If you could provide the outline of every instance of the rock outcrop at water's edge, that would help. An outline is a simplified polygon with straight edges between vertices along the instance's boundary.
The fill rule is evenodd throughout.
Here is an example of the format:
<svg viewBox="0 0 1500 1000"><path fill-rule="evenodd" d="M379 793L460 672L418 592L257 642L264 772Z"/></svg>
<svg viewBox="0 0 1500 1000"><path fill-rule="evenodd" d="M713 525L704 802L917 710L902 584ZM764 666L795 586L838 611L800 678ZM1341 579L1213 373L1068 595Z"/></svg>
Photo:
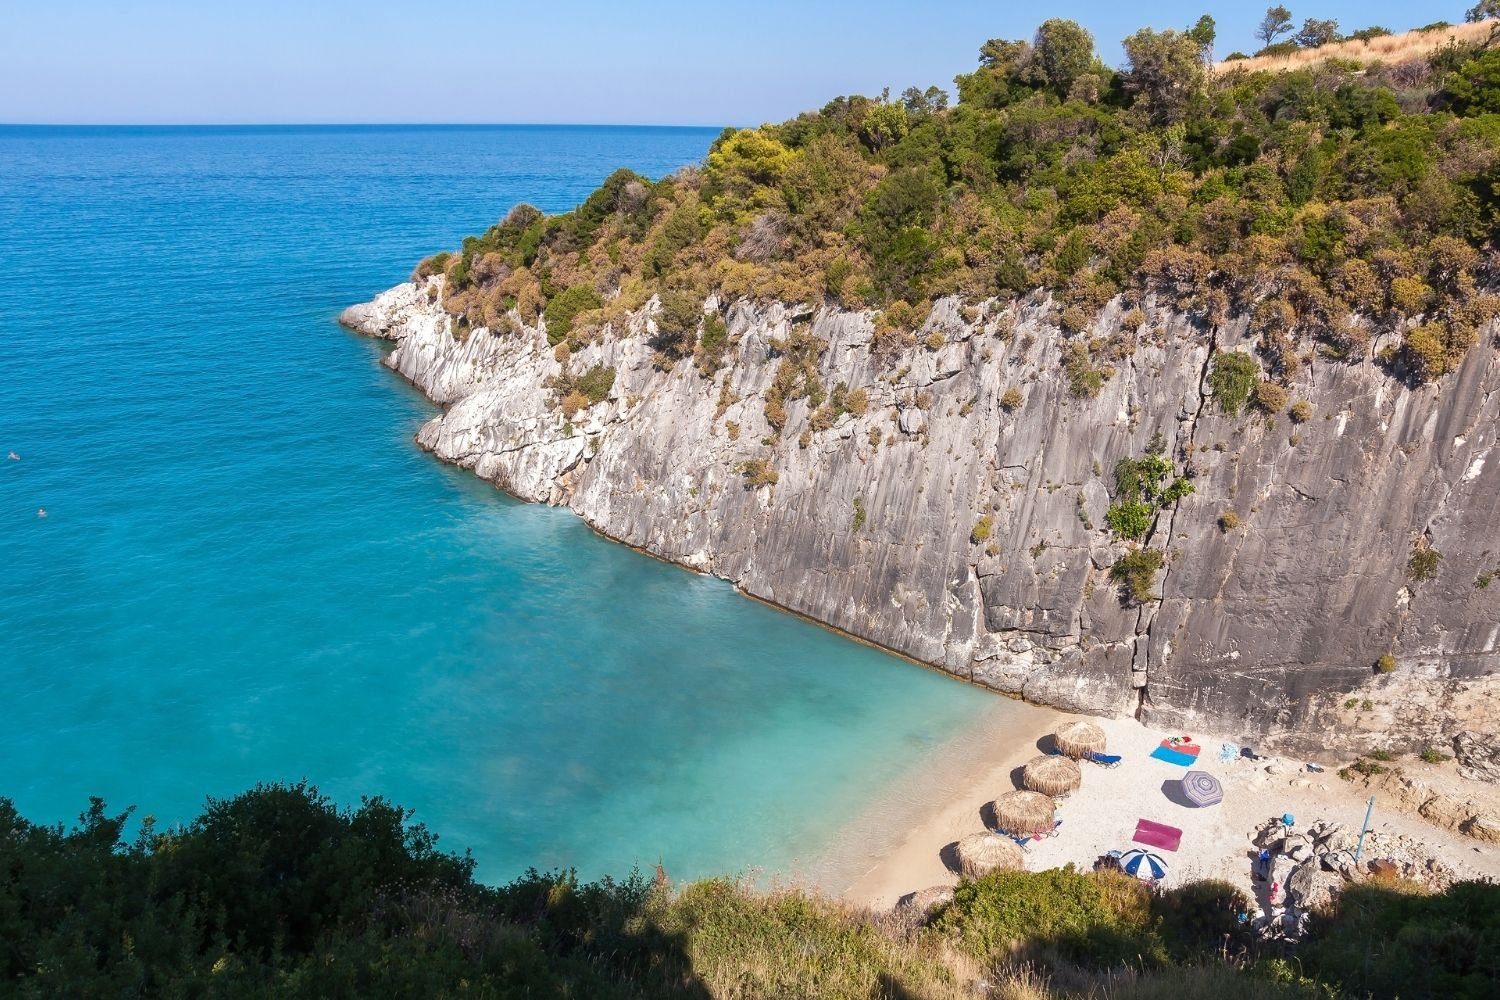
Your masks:
<svg viewBox="0 0 1500 1000"><path fill-rule="evenodd" d="M526 500L569 506L600 532L665 559L728 579L747 593L998 691L1067 709L1105 715L1136 713L1157 726L1235 733L1289 749L1359 749L1440 741L1462 728L1492 731L1500 712L1500 585L1479 586L1500 568L1500 356L1492 329L1452 377L1409 389L1375 364L1311 360L1291 391L1311 406L1311 419L1224 414L1213 403L1207 376L1214 351L1252 349L1242 323L1206 331L1171 313L1151 311L1139 343L1092 399L1073 398L1061 370L1066 341L1040 300L978 311L941 299L904 357L878 363L871 357L872 322L865 314L738 302L727 306L731 363L710 381L688 360L662 371L649 344L651 305L560 363L541 330L451 332L435 277L423 288L407 282L343 314L345 326L396 342L385 362L447 408L418 431L419 445ZM1108 569L1127 549L1104 527L1115 462L1144 452L1157 433L1196 490L1159 514L1145 544L1166 553L1155 602L1126 604ZM813 432L808 398L790 400L780 434L762 412L783 337L803 326L822 342L818 365L823 385L866 390L868 409ZM609 398L565 420L547 380L602 363L617 371ZM1442 554L1433 579L1411 581L1407 563L1417 545ZM775 482L758 485L745 464L763 461ZM1097 319L1101 328L1119 321L1113 306ZM1394 656L1395 671L1377 672L1382 655Z"/></svg>

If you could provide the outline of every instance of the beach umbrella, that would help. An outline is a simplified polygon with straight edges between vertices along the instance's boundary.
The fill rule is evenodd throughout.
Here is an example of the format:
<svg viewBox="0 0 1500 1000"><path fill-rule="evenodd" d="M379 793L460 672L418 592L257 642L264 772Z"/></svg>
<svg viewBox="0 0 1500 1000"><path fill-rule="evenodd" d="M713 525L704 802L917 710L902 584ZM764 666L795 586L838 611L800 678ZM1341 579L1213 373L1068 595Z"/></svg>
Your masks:
<svg viewBox="0 0 1500 1000"><path fill-rule="evenodd" d="M1080 720L1064 724L1054 731L1053 738L1057 749L1071 758L1078 759L1092 753L1102 753L1106 747L1105 734L1101 728L1090 722Z"/></svg>
<svg viewBox="0 0 1500 1000"><path fill-rule="evenodd" d="M1192 770L1187 772L1181 780L1181 788L1186 799L1194 805L1201 807L1217 804L1223 800L1223 789L1219 781L1207 772L1196 770Z"/></svg>
<svg viewBox="0 0 1500 1000"><path fill-rule="evenodd" d="M1128 874L1140 878L1161 879L1166 875L1167 867L1166 862L1157 854L1139 849L1133 849L1124 853L1120 860L1121 868Z"/></svg>
<svg viewBox="0 0 1500 1000"><path fill-rule="evenodd" d="M957 855L961 873L970 878L978 878L990 872L1000 870L1022 870L1024 856L1021 847L1008 837L990 832L982 832L965 837L957 843Z"/></svg>
<svg viewBox="0 0 1500 1000"><path fill-rule="evenodd" d="M1016 836L1029 836L1050 832L1054 827L1054 801L1050 796L1034 791L1027 790L1007 792L998 797L991 805L995 815L997 829Z"/></svg>
<svg viewBox="0 0 1500 1000"><path fill-rule="evenodd" d="M1067 757L1041 754L1024 765L1022 784L1027 789L1054 797L1064 796L1080 787L1081 781L1081 772L1077 762Z"/></svg>

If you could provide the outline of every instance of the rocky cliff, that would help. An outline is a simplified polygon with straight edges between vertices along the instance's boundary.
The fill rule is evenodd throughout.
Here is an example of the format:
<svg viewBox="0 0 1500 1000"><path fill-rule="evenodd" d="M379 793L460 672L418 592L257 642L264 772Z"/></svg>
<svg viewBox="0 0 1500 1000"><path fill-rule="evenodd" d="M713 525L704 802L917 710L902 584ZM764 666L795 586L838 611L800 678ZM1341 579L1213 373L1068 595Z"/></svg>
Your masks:
<svg viewBox="0 0 1500 1000"><path fill-rule="evenodd" d="M1301 749L1419 743L1458 728L1494 728L1500 681L1500 573L1500 495L1500 354L1492 330L1452 377L1412 390L1373 363L1308 361L1291 390L1311 415L1224 415L1207 378L1214 351L1252 349L1241 323L1207 331L1168 311L1149 310L1135 347L1092 398L1075 398L1062 374L1067 341L1043 300L965 310L956 299L940 300L902 357L874 359L872 320L864 314L737 303L722 305L730 337L729 365L709 380L688 360L663 371L650 344L653 305L560 361L541 329L455 331L441 306L441 278L402 285L344 313L346 326L396 342L386 362L446 408L418 432L419 445L524 499L569 506L600 532L673 562L726 578L749 594L983 685L1039 702L1096 714L1136 713L1158 725L1227 733ZM1104 527L1116 460L1144 453L1156 435L1196 488L1157 515L1144 544L1165 554L1153 601L1130 602L1108 571L1127 548ZM865 392L869 406L815 422L810 399L790 400L781 432L766 420L766 395L793 330L812 333L821 383ZM601 364L616 370L609 398L565 418L548 381ZM1440 553L1432 578L1414 582L1407 564L1418 547ZM1120 323L1114 306L1096 320L1101 331ZM1375 664L1389 653L1395 669L1382 673Z"/></svg>

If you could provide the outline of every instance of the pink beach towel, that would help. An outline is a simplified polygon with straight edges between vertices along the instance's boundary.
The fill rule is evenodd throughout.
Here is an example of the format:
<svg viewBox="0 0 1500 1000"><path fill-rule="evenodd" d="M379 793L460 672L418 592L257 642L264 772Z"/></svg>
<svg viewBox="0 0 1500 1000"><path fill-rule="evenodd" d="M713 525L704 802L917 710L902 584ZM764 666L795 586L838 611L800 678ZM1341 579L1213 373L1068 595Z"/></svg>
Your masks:
<svg viewBox="0 0 1500 1000"><path fill-rule="evenodd" d="M1139 820L1132 840L1167 851L1175 851L1179 848L1182 834L1180 829L1151 821L1143 818Z"/></svg>

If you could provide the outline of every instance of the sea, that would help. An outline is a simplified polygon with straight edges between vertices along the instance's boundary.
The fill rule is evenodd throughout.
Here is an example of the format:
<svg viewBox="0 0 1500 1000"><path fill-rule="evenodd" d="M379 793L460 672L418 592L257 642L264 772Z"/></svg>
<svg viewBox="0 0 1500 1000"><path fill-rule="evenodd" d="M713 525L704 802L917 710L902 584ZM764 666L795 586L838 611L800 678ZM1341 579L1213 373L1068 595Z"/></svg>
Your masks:
<svg viewBox="0 0 1500 1000"><path fill-rule="evenodd" d="M473 853L481 880L503 883L533 867L619 877L661 863L672 877L807 875L870 803L916 794L922 770L964 738L982 739L1005 721L1003 700L744 598L725 582L673 567L596 536L568 510L523 504L417 450L412 435L436 408L379 363L387 346L340 329L338 311L406 278L417 260L485 229L521 200L552 213L573 207L620 165L656 178L702 159L717 130L678 127L0 127L0 454L0 529L0 793L35 823L74 823L94 796L167 826L189 822L206 803L264 783L307 781L344 806L378 795L411 809L449 851Z"/></svg>

